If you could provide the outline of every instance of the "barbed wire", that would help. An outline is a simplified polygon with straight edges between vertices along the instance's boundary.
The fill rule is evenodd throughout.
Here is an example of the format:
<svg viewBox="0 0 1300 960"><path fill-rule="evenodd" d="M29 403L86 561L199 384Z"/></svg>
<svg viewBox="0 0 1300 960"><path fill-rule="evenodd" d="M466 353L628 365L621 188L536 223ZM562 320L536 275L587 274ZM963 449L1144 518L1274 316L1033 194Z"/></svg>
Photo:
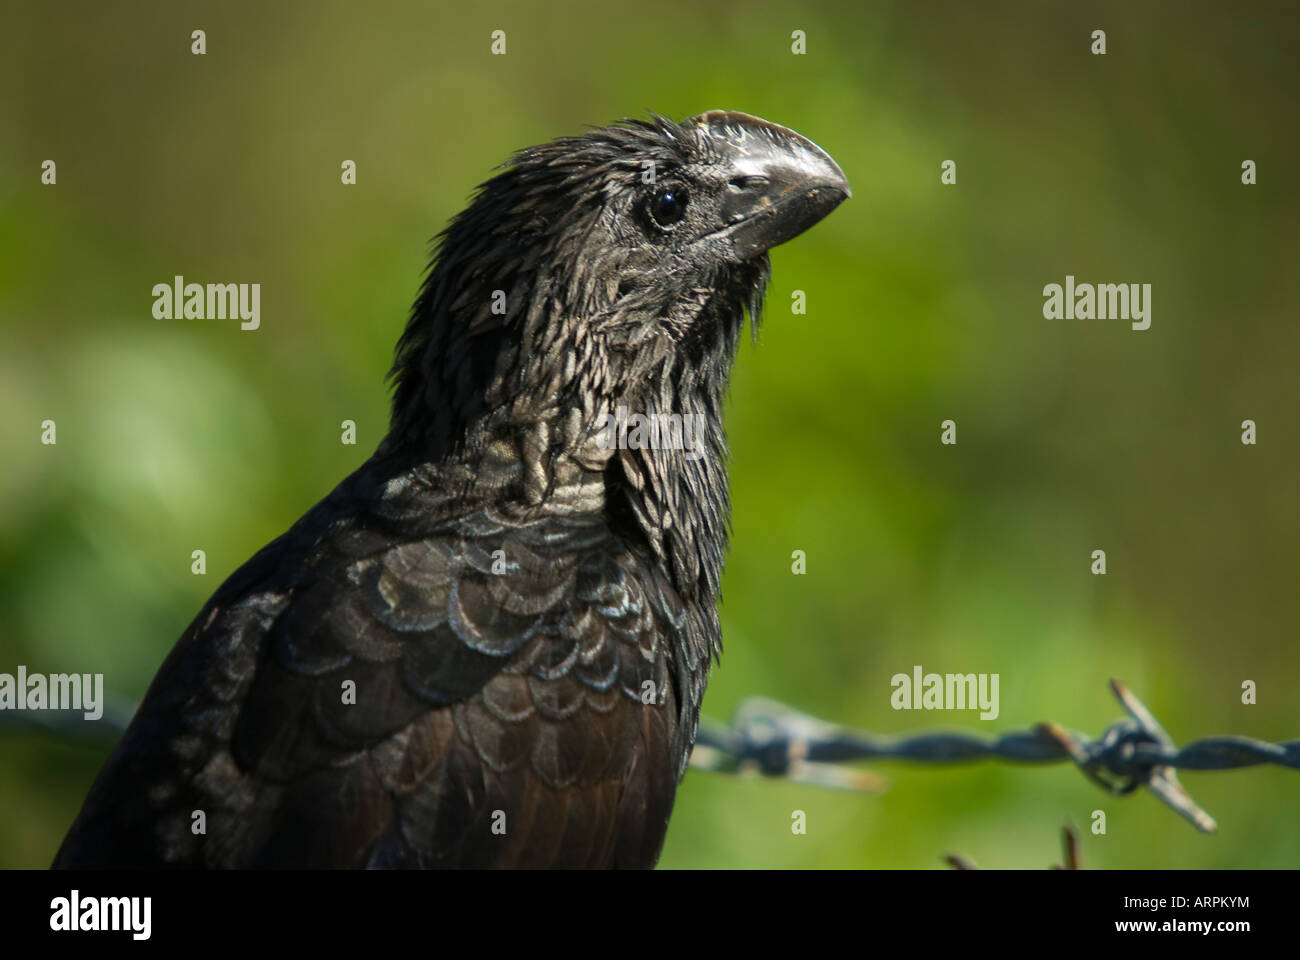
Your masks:
<svg viewBox="0 0 1300 960"><path fill-rule="evenodd" d="M62 739L100 742L116 740L126 731L137 705L132 701L106 692L101 703L101 715L94 719L87 719L84 708L0 710L0 733L7 729L40 731Z"/></svg>
<svg viewBox="0 0 1300 960"><path fill-rule="evenodd" d="M1222 771L1270 763L1300 771L1300 739L1278 744L1241 736L1208 737L1178 748L1154 716L1120 681L1112 679L1109 685L1129 717L1113 724L1096 740L1053 723L1038 724L1030 730L990 738L962 732L934 732L900 736L883 736L830 724L763 697L744 700L728 727L702 719L691 764L698 769L732 774L755 773L840 789L873 791L880 788L884 780L868 771L841 766L850 762L873 759L898 759L932 765L954 764L989 758L1010 762L1051 764L1071 760L1089 779L1110 794L1125 795L1144 787L1200 830L1209 834L1218 828L1213 818L1196 804L1178 780L1177 770Z"/></svg>
<svg viewBox="0 0 1300 960"><path fill-rule="evenodd" d="M756 774L837 789L873 792L884 788L885 778L869 771L844 765L862 760L895 759L936 766L990 759L1027 764L1051 764L1070 760L1095 784L1112 795L1126 795L1144 787L1204 833L1218 829L1213 817L1197 805L1177 778L1177 770L1220 771L1270 764L1300 770L1300 739L1279 743L1232 735L1203 738L1179 748L1151 713L1122 682L1112 679L1109 686L1129 716L1112 724L1097 740L1054 723L1040 723L1030 730L989 737L964 732L940 731L890 737L831 724L764 697L744 700L728 726L702 719L690 765L696 769L727 774ZM108 695L100 719L88 722L78 710L0 711L0 727L22 726L64 738L116 738L125 730L135 709L131 701Z"/></svg>
<svg viewBox="0 0 1300 960"><path fill-rule="evenodd" d="M1062 840L1063 858L1061 864L1053 864L1048 867L1052 870L1079 871L1083 870L1081 849L1078 831L1072 824L1066 824L1062 830ZM942 861L955 870L969 871L981 869L971 859L959 854L947 854Z"/></svg>

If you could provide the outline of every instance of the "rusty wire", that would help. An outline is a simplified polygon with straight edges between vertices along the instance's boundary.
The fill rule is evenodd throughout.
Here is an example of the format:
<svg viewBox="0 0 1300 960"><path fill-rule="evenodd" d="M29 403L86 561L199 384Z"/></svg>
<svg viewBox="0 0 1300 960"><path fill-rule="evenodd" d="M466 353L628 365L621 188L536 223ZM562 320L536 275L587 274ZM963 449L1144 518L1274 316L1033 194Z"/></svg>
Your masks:
<svg viewBox="0 0 1300 960"><path fill-rule="evenodd" d="M930 765L953 764L988 758L1020 763L1057 763L1070 759L1093 782L1110 794L1125 795L1144 787L1200 830L1210 834L1218 828L1213 818L1196 804L1178 780L1176 770L1223 771L1268 763L1300 770L1300 739L1278 744L1241 736L1207 737L1178 748L1153 715L1120 681L1111 679L1110 687L1129 716L1111 725L1097 740L1053 723L1038 724L1030 730L989 738L962 732L936 732L899 736L883 736L833 725L762 698L744 700L728 727L702 720L691 764L699 769L728 773L755 773L841 789L876 790L884 783L876 774L842 765L866 759L898 759Z"/></svg>

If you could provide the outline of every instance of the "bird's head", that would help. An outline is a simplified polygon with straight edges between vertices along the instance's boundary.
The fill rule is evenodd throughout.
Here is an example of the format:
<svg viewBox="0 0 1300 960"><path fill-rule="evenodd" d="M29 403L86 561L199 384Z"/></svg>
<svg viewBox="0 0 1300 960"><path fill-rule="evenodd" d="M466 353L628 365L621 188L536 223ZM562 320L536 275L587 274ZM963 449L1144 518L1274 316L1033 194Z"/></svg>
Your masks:
<svg viewBox="0 0 1300 960"><path fill-rule="evenodd" d="M506 404L525 415L558 407L579 410L585 426L614 406L641 411L649 404L680 407L703 385L722 390L746 309L757 322L769 269L768 250L810 228L850 195L845 174L827 153L794 131L743 113L713 110L679 124L657 116L649 121L632 120L522 150L478 190L472 202L438 238L436 257L397 351L393 433L420 443L435 458L472 440L474 424Z"/></svg>
<svg viewBox="0 0 1300 960"><path fill-rule="evenodd" d="M756 325L770 268L767 251L815 225L850 194L845 174L824 150L789 129L746 114L713 110L682 122L633 120L523 150L479 189L469 207L439 237L436 258L397 350L392 428L380 451L434 462L455 458L462 476L495 504L514 504L521 512L603 510L612 527L649 544L684 596L716 596L727 539L729 511L721 405L746 313Z"/></svg>

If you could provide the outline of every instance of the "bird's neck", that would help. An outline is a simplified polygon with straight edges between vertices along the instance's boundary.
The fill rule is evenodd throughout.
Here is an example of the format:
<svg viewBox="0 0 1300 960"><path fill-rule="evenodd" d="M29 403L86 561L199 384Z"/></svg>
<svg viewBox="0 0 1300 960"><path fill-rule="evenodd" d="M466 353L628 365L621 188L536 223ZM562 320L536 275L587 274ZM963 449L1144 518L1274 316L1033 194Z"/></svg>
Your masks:
<svg viewBox="0 0 1300 960"><path fill-rule="evenodd" d="M463 508L480 503L523 522L555 516L601 516L613 532L659 562L684 601L711 608L717 597L729 535L730 512L723 400L747 310L756 323L768 270L765 257L727 275L683 302L691 307L676 339L620 359L606 354L610 347L580 324L550 325L509 350L514 360L478 391L454 389L456 370L444 361L457 353L445 341L453 325L414 326L409 349L399 355L399 383L392 429L378 454L414 458L432 469L421 471L440 487L454 492Z"/></svg>
<svg viewBox="0 0 1300 960"><path fill-rule="evenodd" d="M719 392L718 396L676 395L670 407L656 391L640 409L624 408L616 411L614 440L618 448L605 469L606 509L612 525L623 537L644 543L665 568L678 593L686 600L712 603L717 597L729 534L729 492L726 467L727 452Z"/></svg>
<svg viewBox="0 0 1300 960"><path fill-rule="evenodd" d="M436 466L438 484L462 491L466 503L489 502L497 513L525 523L555 517L600 516L619 537L648 552L661 563L683 600L704 602L716 600L729 533L729 496L726 467L727 450L721 414L722 386L709 383L707 392L678 393L655 390L625 401L602 401L593 411L561 405L512 404L497 410L476 425L464 447Z"/></svg>

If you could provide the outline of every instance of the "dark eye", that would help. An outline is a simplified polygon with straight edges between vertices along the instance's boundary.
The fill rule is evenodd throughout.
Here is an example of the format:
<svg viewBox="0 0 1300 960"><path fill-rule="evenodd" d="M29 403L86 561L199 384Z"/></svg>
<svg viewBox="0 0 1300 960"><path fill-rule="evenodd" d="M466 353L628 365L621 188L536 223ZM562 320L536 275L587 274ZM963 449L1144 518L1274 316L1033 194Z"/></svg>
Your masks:
<svg viewBox="0 0 1300 960"><path fill-rule="evenodd" d="M678 224L684 217L689 199L689 192L683 184L661 186L650 198L648 204L648 213L653 222L661 229L670 230Z"/></svg>

